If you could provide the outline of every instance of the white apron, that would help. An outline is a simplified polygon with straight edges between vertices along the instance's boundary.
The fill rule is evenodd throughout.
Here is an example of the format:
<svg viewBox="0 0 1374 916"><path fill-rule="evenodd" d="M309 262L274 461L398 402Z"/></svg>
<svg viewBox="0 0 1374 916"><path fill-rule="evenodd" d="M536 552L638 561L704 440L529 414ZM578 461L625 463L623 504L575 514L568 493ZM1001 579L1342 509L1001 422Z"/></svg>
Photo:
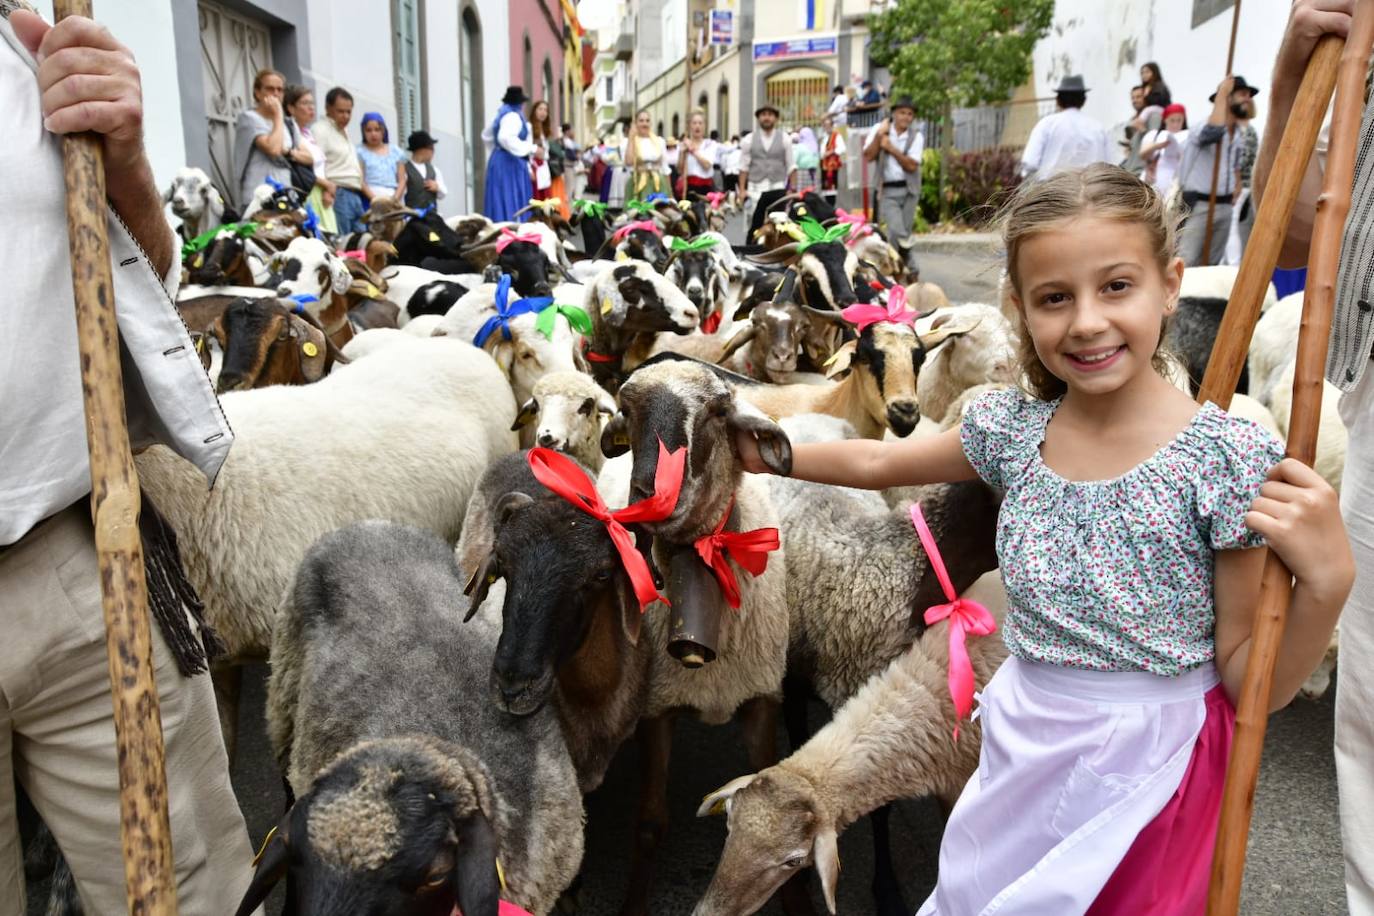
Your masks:
<svg viewBox="0 0 1374 916"><path fill-rule="evenodd" d="M983 738L978 772L969 780L951 816L940 848L938 885L917 916L968 916L994 914L1080 915L1090 907L1142 829L1160 813L1180 785L1206 717L1204 696L1219 680L1210 663L1174 679L1137 672L1098 672L1047 665L1011 657L1004 663L980 697Z"/></svg>

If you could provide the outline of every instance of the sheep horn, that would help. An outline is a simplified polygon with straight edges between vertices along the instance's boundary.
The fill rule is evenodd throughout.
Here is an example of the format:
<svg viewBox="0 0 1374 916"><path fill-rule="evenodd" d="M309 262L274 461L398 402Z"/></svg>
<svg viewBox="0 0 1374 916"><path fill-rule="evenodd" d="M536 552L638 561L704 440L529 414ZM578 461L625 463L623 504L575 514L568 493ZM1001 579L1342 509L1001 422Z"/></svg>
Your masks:
<svg viewBox="0 0 1374 916"><path fill-rule="evenodd" d="M518 210L514 214L514 216L518 217L535 209L535 206L532 204L524 207Z"/></svg>
<svg viewBox="0 0 1374 916"><path fill-rule="evenodd" d="M791 242L778 247L756 255L749 256L749 260L757 263L770 264L790 259L797 255L798 242Z"/></svg>
<svg viewBox="0 0 1374 916"><path fill-rule="evenodd" d="M722 364L736 352L754 339L757 333L758 329L757 325L751 325L748 329L734 336L729 342L718 360L718 364Z"/></svg>
<svg viewBox="0 0 1374 916"><path fill-rule="evenodd" d="M488 243L461 250L459 253L462 257L470 259L477 258L484 258L495 253L495 243Z"/></svg>
<svg viewBox="0 0 1374 916"><path fill-rule="evenodd" d="M823 319L843 326L848 324L847 321L840 312L834 310L824 309L818 309L802 302L799 306L808 313Z"/></svg>

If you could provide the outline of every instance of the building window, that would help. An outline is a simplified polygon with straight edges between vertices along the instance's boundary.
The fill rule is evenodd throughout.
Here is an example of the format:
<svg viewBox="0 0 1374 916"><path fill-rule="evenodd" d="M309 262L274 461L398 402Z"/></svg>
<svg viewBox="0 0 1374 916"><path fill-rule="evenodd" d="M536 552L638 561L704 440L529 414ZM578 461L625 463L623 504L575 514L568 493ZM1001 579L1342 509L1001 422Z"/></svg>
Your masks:
<svg viewBox="0 0 1374 916"><path fill-rule="evenodd" d="M392 10L394 67L396 96L397 122L393 139L399 146L411 132L423 127L422 72L421 0L393 0Z"/></svg>
<svg viewBox="0 0 1374 916"><path fill-rule="evenodd" d="M604 78L605 100L608 104L614 102L614 84L612 76L607 76Z"/></svg>
<svg viewBox="0 0 1374 916"><path fill-rule="evenodd" d="M1235 0L1193 0L1192 28L1196 28L1234 5Z"/></svg>
<svg viewBox="0 0 1374 916"><path fill-rule="evenodd" d="M485 167L485 149L479 138L485 125L481 25L476 13L470 5L462 14L460 50L460 90L464 116L465 136L460 139L464 149L466 203L468 212L477 212L482 198Z"/></svg>
<svg viewBox="0 0 1374 916"><path fill-rule="evenodd" d="M718 130L722 140L728 139L731 135L729 124L729 88L727 83L721 83L717 90L717 106Z"/></svg>
<svg viewBox="0 0 1374 916"><path fill-rule="evenodd" d="M804 126L817 127L828 106L830 79L826 72L810 67L791 67L767 78L765 85L765 99L780 111L779 122L797 128Z"/></svg>
<svg viewBox="0 0 1374 916"><path fill-rule="evenodd" d="M550 58L545 56L542 67L542 84L539 98L547 102L549 106L549 123L557 123L559 113L554 111L555 82Z"/></svg>
<svg viewBox="0 0 1374 916"><path fill-rule="evenodd" d="M681 126L679 113L673 113L671 121L672 126L671 137L681 137Z"/></svg>
<svg viewBox="0 0 1374 916"><path fill-rule="evenodd" d="M527 30L524 35L523 46L523 65L522 69L523 77L522 87L527 95L532 94L535 88L533 77L533 57L532 44Z"/></svg>

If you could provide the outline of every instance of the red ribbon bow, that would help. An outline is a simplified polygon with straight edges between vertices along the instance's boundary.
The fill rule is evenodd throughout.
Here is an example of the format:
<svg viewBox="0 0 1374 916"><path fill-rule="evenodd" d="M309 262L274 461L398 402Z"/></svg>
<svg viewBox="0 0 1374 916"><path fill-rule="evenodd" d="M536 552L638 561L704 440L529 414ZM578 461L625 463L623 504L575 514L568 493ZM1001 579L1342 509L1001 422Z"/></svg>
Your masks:
<svg viewBox="0 0 1374 916"><path fill-rule="evenodd" d="M734 505L733 497L714 533L695 540L694 545L702 559L713 571L731 608L738 609L741 602L738 582L731 566L727 561L727 555L754 577L762 575L766 568L769 553L781 547L777 528L761 528L746 532L723 532Z"/></svg>
<svg viewBox="0 0 1374 916"><path fill-rule="evenodd" d="M352 250L340 250L335 253L340 258L365 261L366 257L366 253L364 249L354 249Z"/></svg>
<svg viewBox="0 0 1374 916"><path fill-rule="evenodd" d="M910 510L911 518L932 567L949 602L932 606L925 611L924 620L928 627L948 618L949 663L948 684L959 721L970 715L974 691L974 676L966 645L967 635L990 635L997 630L997 623L985 606L975 601L959 597L954 590L936 543L926 523L918 503L913 503ZM958 740L959 730L957 723L953 732L954 741Z"/></svg>
<svg viewBox="0 0 1374 916"><path fill-rule="evenodd" d="M678 498L685 466L686 448L680 448L670 454L660 440L654 496L613 512L609 509L586 474L566 456L546 448L532 448L526 458L536 479L554 493L605 525L634 588L641 610L657 600L669 603L657 590L647 563L635 546L633 536L624 525L630 523L662 521L672 514Z"/></svg>
<svg viewBox="0 0 1374 916"><path fill-rule="evenodd" d="M613 234L613 241L618 244L623 241L632 231L639 230L651 231L657 236L661 236L661 230L656 223L650 220L643 220L629 223L616 230Z"/></svg>
<svg viewBox="0 0 1374 916"><path fill-rule="evenodd" d="M840 312L843 318L856 326L860 333L869 325L886 322L913 326L919 314L907 307L905 287L893 286L889 291L886 305L858 303L847 307Z"/></svg>
<svg viewBox="0 0 1374 916"><path fill-rule="evenodd" d="M506 247L515 242L529 242L537 246L541 244L542 238L539 234L531 232L522 232L518 233L506 227L502 227L500 231L501 237L495 244L495 248L498 254L503 252Z"/></svg>

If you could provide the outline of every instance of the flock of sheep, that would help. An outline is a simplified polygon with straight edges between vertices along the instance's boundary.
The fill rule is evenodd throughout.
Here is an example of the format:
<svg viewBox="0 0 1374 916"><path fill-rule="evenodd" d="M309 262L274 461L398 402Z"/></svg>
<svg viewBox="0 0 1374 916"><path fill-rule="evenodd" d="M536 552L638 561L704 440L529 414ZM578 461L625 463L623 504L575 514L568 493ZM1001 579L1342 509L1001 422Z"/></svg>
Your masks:
<svg viewBox="0 0 1374 916"><path fill-rule="evenodd" d="M740 721L752 771L709 795L698 813L724 813L730 836L695 912L704 916L753 913L778 893L789 916L810 911L806 869L813 867L832 913L839 874L837 835L867 813L884 835L888 802L930 794L951 806L978 761L979 723L963 723L960 741L948 689L945 623L926 626L921 612L944 599L907 512L919 500L959 590L977 595L1000 619L1005 607L993 543L1000 496L979 481L873 494L743 473L731 442L740 428L757 434L765 461L785 472L793 442L925 434L954 425L977 392L1018 382L1010 304L950 304L938 288L910 277L882 235L810 194L782 200L756 245L733 249L720 232L729 206L658 200L616 220L585 206L568 223L547 207L519 225L374 207L368 232L329 245L314 236L293 192L263 187L241 220L188 252L180 307L218 389L237 442L212 490L191 466L159 446L136 456L141 483L177 533L184 565L228 651L215 670L226 723L234 722L238 664L269 657L268 733L294 801L265 850L240 913L249 914L282 879L299 913L325 912L329 900L352 899L358 912L494 916L501 899L537 914L551 913L577 877L583 852L583 795L599 785L620 745L635 735L644 765L623 913L647 914L654 854L668 828L668 770L674 717ZM1300 297L1271 298L1251 346L1247 393L1234 409L1285 430ZM1172 341L1183 387L1204 368L1235 270L1189 269ZM664 598L642 609L607 513L653 497L666 455L687 449L676 505L625 527ZM781 544L756 576L734 565L738 601L730 601L695 544L719 530L780 529ZM216 230L224 209L204 173L184 169L167 195L188 239ZM533 446L564 453L609 510L553 494L524 451ZM921 316L854 329L838 313L855 302L885 306L901 284ZM1317 469L1339 487L1345 434L1335 413L1323 415ZM835 718L811 736L783 675L829 705ZM999 637L969 640L976 681L983 685L1006 655ZM875 911L901 907L890 862L878 856ZM784 716L793 754L778 761L775 733ZM1324 691L1334 648L1309 691Z"/></svg>

